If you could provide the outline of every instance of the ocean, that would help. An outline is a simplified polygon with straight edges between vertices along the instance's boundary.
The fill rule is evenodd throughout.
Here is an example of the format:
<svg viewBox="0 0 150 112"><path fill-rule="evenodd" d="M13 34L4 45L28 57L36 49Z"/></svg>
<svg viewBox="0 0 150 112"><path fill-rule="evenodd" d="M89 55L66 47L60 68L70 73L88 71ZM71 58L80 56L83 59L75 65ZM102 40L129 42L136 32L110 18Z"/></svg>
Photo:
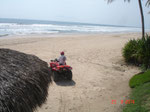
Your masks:
<svg viewBox="0 0 150 112"><path fill-rule="evenodd" d="M41 34L66 34L81 33L85 34L86 33L118 33L135 32L141 32L141 28L134 27L118 26L111 25L93 24L83 23L71 22L67 22L49 21L35 20L17 19L12 19L0 18L0 37L6 36L19 35L24 35ZM146 31L150 31L150 29L146 29Z"/></svg>

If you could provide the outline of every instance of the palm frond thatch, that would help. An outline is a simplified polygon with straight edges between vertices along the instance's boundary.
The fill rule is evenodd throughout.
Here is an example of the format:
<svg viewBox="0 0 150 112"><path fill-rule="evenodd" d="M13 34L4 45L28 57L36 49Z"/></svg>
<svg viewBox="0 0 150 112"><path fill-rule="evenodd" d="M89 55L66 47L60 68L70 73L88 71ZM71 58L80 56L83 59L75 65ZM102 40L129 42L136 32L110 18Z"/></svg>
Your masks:
<svg viewBox="0 0 150 112"><path fill-rule="evenodd" d="M29 55L12 50L6 49L0 49L0 112L33 112L36 108L37 106L41 106L46 100L46 98L48 94L48 88L50 81L51 83L50 75L48 69L47 63L41 60L37 57L32 55Z"/></svg>

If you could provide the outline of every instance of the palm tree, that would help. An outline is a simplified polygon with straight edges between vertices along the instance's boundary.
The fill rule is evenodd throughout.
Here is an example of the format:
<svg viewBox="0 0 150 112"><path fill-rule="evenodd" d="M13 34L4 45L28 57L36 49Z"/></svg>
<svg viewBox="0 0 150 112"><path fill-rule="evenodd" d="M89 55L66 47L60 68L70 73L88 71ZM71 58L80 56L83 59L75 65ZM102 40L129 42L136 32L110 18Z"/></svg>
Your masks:
<svg viewBox="0 0 150 112"><path fill-rule="evenodd" d="M141 0L138 0L139 4L140 11L141 15L142 29L142 38L144 38L145 34L145 30L144 21L144 17L142 5Z"/></svg>
<svg viewBox="0 0 150 112"><path fill-rule="evenodd" d="M144 38L145 34L145 30L144 21L144 17L142 5L141 0L138 0L140 11L141 16L142 28L142 38ZM147 0L146 5L147 6L149 6L150 4L150 0ZM110 3L114 1L115 0L108 0L108 3ZM130 0L123 0L126 1L130 2Z"/></svg>

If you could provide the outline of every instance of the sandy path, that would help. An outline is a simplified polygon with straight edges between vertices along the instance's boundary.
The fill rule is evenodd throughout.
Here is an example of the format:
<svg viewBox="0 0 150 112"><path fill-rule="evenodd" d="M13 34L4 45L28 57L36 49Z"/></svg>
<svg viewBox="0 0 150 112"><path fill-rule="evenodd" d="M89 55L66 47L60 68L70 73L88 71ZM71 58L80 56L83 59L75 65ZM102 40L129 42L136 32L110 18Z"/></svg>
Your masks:
<svg viewBox="0 0 150 112"><path fill-rule="evenodd" d="M129 39L129 36L133 38L138 37L138 34L116 34L110 35L81 35L69 36L57 38L36 38L28 39L30 38L18 39L0 39L0 48L9 48L21 51L26 53L33 54L48 62L51 59L53 59L59 56L59 52L63 50L66 54L67 58L67 63L73 67L73 81L69 82L61 82L57 83L53 82L53 83L49 88L49 95L46 103L42 107L37 109L37 112L120 112L122 105L120 101L125 99L126 95L127 97L130 90L128 86L128 82L130 78L133 74L140 72L136 67L128 66L124 63L121 54L121 50L124 45ZM116 104L111 104L112 100L116 100Z"/></svg>

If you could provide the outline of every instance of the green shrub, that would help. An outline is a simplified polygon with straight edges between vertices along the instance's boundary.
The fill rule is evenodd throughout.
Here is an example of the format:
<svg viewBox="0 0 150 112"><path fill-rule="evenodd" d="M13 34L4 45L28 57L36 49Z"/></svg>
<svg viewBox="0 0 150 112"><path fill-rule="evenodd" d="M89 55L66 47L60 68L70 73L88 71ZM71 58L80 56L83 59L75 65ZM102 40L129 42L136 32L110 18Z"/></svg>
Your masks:
<svg viewBox="0 0 150 112"><path fill-rule="evenodd" d="M134 38L133 40L131 40L127 43L126 44L124 48L123 49L123 56L125 59L125 61L130 62L134 62L135 60L134 55L136 54L137 48L138 43L137 42Z"/></svg>
<svg viewBox="0 0 150 112"><path fill-rule="evenodd" d="M124 106L123 111L124 112L150 112L150 82L143 84L139 86L138 86L132 90L131 94L129 99L132 100L136 101L135 102L134 104L130 103L132 104L128 104Z"/></svg>
<svg viewBox="0 0 150 112"><path fill-rule="evenodd" d="M145 82L150 82L150 70L147 70L145 73L137 74L132 77L129 82L129 86L132 88L133 88L142 84L147 83Z"/></svg>
<svg viewBox="0 0 150 112"><path fill-rule="evenodd" d="M150 36L147 35L145 38L134 40L136 39L131 40L127 43L125 45L122 52L124 58L126 62L132 63L138 65L142 64L142 66L145 70L146 69L150 68Z"/></svg>
<svg viewBox="0 0 150 112"><path fill-rule="evenodd" d="M144 45L142 47L141 53L139 53L143 56L141 57L143 62L142 63L144 64L145 68L150 68L150 36L147 35L146 38L142 39L144 40Z"/></svg>

